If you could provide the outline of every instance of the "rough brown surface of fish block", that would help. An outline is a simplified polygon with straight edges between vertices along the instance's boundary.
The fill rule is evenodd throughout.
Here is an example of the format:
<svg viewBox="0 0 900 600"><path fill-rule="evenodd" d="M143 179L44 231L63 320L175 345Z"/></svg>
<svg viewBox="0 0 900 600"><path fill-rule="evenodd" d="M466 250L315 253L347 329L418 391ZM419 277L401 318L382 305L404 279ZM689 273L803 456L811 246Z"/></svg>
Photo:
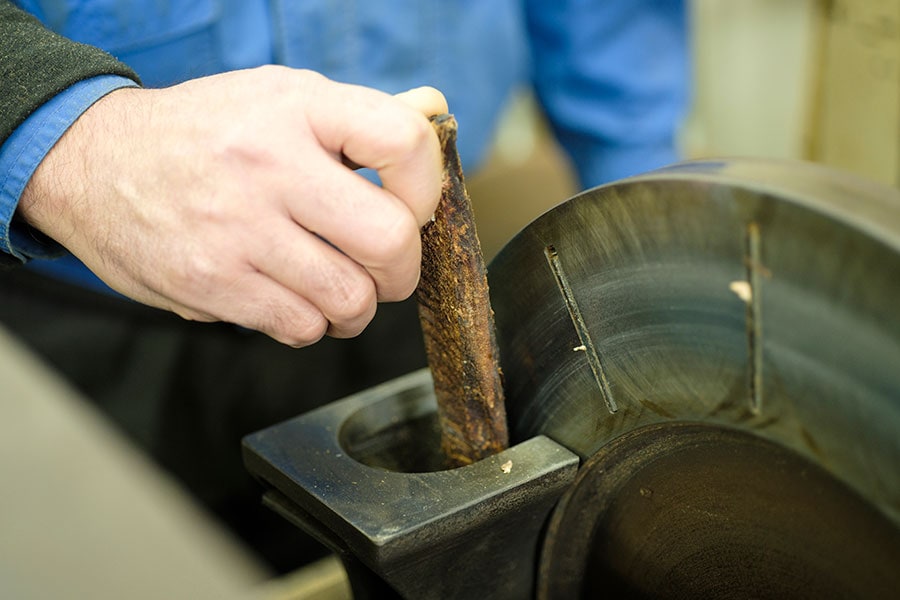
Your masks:
<svg viewBox="0 0 900 600"><path fill-rule="evenodd" d="M423 253L421 278L416 292L429 365L432 373L442 432L442 447L452 467L469 464L505 449L509 442L493 314L490 305L486 270L456 147L457 124L452 115L442 115L432 120L441 141L444 163L442 196L433 221L424 226L422 238Z"/></svg>

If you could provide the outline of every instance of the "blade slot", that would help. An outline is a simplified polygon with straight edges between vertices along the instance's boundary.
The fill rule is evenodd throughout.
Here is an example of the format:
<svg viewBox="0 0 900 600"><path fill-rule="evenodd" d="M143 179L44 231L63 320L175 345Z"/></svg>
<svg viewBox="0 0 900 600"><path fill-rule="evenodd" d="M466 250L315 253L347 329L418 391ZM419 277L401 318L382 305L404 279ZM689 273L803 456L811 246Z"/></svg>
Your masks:
<svg viewBox="0 0 900 600"><path fill-rule="evenodd" d="M544 248L544 253L550 268L553 273L558 287L564 299L566 307L582 345L572 350L584 352L605 404L610 414L615 414L618 408L611 391L600 357L592 340L586 323L581 313L566 275L560 262L559 254L552 244Z"/></svg>

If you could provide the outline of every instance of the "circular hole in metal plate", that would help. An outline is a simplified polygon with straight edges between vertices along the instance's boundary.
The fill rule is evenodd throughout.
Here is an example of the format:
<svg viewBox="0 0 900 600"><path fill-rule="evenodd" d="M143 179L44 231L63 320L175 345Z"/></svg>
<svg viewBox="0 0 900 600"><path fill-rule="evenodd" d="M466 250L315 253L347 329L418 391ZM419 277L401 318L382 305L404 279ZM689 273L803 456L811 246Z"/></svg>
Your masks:
<svg viewBox="0 0 900 600"><path fill-rule="evenodd" d="M391 396L385 397L356 411L343 424L339 433L339 442L349 456L366 465L392 471L409 473L438 471L446 468L446 460L440 448L440 432L433 395L416 388Z"/></svg>

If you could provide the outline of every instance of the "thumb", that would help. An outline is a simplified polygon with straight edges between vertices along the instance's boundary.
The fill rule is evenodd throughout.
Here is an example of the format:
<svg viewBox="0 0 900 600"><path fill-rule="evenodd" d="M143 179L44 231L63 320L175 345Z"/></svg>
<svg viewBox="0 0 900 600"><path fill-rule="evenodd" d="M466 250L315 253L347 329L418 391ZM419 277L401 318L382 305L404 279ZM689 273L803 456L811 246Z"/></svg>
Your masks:
<svg viewBox="0 0 900 600"><path fill-rule="evenodd" d="M446 113L449 111L447 102L443 94L438 90L429 86L424 86L411 89L407 91L396 94L395 97L423 114L427 117Z"/></svg>

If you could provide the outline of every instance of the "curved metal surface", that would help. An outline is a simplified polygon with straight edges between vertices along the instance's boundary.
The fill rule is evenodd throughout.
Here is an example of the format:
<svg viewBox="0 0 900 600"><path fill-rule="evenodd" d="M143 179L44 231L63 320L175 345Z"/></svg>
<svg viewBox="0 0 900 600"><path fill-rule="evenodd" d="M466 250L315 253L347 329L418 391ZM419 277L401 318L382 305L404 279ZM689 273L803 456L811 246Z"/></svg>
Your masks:
<svg viewBox="0 0 900 600"><path fill-rule="evenodd" d="M427 371L413 374L247 437L245 460L286 515L355 557L405 597L529 597L537 549L542 547L540 589L545 598L627 594L692 598L732 591L731 597L790 597L791 593L877 594L884 588L878 580L857 588L859 580L894 577L900 524L900 193L805 164L736 161L684 164L582 193L539 218L509 243L488 268L504 375L512 449L467 467L438 472L429 454L433 403ZM546 531L543 519L564 492ZM860 562L831 576L844 560Z"/></svg>
<svg viewBox="0 0 900 600"><path fill-rule="evenodd" d="M495 310L513 442L543 433L586 459L612 440L647 424L694 421L737 428L788 447L824 467L900 525L900 272L900 193L808 164L747 160L711 163L688 163L588 191L540 217L509 243L489 266L492 303Z"/></svg>
<svg viewBox="0 0 900 600"><path fill-rule="evenodd" d="M780 445L739 430L703 424L671 423L646 426L624 435L606 445L582 466L574 483L559 502L547 529L536 596L543 600L599 597L675 599L684 598L840 598L893 599L900 588L900 532L885 516L822 469Z"/></svg>

